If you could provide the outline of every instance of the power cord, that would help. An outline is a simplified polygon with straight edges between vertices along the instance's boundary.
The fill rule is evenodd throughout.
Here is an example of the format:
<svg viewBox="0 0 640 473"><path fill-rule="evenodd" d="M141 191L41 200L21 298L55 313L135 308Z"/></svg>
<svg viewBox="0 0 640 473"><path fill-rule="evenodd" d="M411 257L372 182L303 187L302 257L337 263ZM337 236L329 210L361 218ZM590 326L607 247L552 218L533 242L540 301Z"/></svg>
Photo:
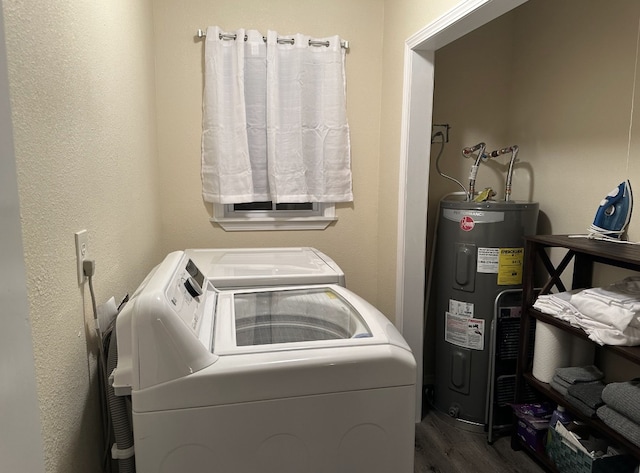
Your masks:
<svg viewBox="0 0 640 473"><path fill-rule="evenodd" d="M103 419L103 435L105 444L103 452L103 469L106 473L111 471L111 463L110 450L112 427L111 417L108 411L108 403L106 397L106 389L107 375L106 360L103 337L98 323L98 319L96 299L93 284L93 277L95 274L95 260L85 260L83 263L83 271L88 280L95 326L99 341L98 345L99 349L100 387L100 401Z"/></svg>
<svg viewBox="0 0 640 473"><path fill-rule="evenodd" d="M97 308L95 295L93 285L92 279L95 273L95 260L83 260L83 270L84 274L88 279L90 292L91 296L92 306L94 318L97 322Z"/></svg>

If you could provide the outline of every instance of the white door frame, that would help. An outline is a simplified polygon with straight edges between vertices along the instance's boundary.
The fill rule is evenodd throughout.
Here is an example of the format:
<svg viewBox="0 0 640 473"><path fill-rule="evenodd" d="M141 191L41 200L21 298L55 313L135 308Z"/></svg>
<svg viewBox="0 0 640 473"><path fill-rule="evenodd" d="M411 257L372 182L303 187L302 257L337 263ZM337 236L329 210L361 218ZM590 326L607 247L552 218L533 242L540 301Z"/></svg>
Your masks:
<svg viewBox="0 0 640 473"><path fill-rule="evenodd" d="M432 121L434 82L434 53L438 49L520 5L527 0L463 0L450 11L408 38L405 43L400 169L397 249L396 304L397 324L412 349L417 362L416 423L421 420L422 398L425 276L426 254L426 243L430 142Z"/></svg>

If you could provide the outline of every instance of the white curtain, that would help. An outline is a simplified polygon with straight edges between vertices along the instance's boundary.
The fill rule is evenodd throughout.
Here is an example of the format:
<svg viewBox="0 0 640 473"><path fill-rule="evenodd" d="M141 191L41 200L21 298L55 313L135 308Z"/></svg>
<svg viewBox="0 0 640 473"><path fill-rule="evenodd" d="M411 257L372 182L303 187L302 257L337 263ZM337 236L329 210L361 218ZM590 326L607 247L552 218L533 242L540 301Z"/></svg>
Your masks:
<svg viewBox="0 0 640 473"><path fill-rule="evenodd" d="M205 79L203 108L202 162L203 196L206 201L224 203L231 203L252 198L250 190L253 182L248 147L244 87L244 42L229 41L221 38L222 32L218 27L209 27L207 31L205 50ZM238 38L244 38L245 31L241 29L235 32Z"/></svg>
<svg viewBox="0 0 640 473"><path fill-rule="evenodd" d="M218 26L207 29L205 53L205 83L203 113L202 163L203 196L206 201L218 203L236 203L271 200L277 202L344 202L353 200L351 179L349 130L346 115L345 74L344 70L345 54L338 36L313 40L324 44L312 46L308 36L299 34L289 37L293 42L278 41L277 32L268 31L266 46L259 32L239 30L235 32L237 40L224 39Z"/></svg>
<svg viewBox="0 0 640 473"><path fill-rule="evenodd" d="M269 192L269 185L267 175L267 125L266 121L267 113L266 79L267 75L267 49L261 33L255 30L249 30L247 34L247 38L245 42L245 77L244 87L248 146L252 172L252 184L251 199L243 201L235 201L235 203L271 200Z"/></svg>

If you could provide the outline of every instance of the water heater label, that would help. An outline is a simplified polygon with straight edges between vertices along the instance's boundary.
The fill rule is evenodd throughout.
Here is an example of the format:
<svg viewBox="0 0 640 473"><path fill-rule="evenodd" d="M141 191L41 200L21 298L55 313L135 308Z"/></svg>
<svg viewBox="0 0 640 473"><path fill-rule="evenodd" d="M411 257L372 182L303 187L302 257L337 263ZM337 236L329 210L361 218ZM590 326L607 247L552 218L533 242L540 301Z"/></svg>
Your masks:
<svg viewBox="0 0 640 473"><path fill-rule="evenodd" d="M474 313L474 304L472 303L450 299L449 302L449 313L462 316L473 317Z"/></svg>
<svg viewBox="0 0 640 473"><path fill-rule="evenodd" d="M500 248L498 275L497 285L518 285L522 283L522 277L524 253L524 248Z"/></svg>
<svg viewBox="0 0 640 473"><path fill-rule="evenodd" d="M466 317L446 312L445 340L450 343L465 348L482 351L484 347L485 320L481 319Z"/></svg>
<svg viewBox="0 0 640 473"><path fill-rule="evenodd" d="M443 209L442 212L443 217L451 221L458 222L462 225L463 222L473 222L473 225L480 224L504 222L504 212L496 211L467 210L451 209Z"/></svg>
<svg viewBox="0 0 640 473"><path fill-rule="evenodd" d="M498 273L499 269L499 262L500 248L485 248L482 247L478 248L477 263L477 273Z"/></svg>

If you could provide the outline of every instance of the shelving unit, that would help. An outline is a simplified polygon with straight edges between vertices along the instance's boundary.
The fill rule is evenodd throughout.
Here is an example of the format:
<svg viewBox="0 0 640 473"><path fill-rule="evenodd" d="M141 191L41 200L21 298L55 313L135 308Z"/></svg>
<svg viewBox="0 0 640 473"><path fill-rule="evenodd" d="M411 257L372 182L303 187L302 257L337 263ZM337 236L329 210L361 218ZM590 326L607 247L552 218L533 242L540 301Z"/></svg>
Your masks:
<svg viewBox="0 0 640 473"><path fill-rule="evenodd" d="M625 447L640 460L640 448L632 443L598 419L586 417L567 403L563 396L545 383L538 381L532 374L531 358L523 355L531 352L531 342L528 336L533 320L538 320L558 327L577 337L588 340L585 332L551 316L542 313L532 308L536 296L535 285L536 273L541 267L545 268L547 279L538 293L547 295L555 285L559 292L569 289L591 287L593 274L594 264L598 263L640 272L640 245L632 245L581 238L571 238L565 235L541 235L525 237L525 259L523 275L523 304L519 340L519 354L516 372L516 401L522 400L525 386L529 386L542 395L555 403L564 405L574 418L581 420L597 431ZM614 353L640 366L640 347L603 346L599 348ZM530 450L518 438L514 430L512 441L512 447L525 449L551 471L557 471L547 457ZM567 251L558 266L553 265L548 254L548 248L559 248ZM560 278L573 259L573 268L571 288L566 288Z"/></svg>

